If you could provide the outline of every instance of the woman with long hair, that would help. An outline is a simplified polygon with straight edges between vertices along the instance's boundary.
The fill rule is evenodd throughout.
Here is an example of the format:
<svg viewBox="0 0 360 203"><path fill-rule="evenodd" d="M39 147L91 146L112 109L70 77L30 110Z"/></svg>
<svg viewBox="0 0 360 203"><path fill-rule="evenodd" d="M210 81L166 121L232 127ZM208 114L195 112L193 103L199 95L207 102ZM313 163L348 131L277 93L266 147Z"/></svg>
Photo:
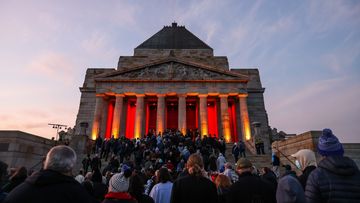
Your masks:
<svg viewBox="0 0 360 203"><path fill-rule="evenodd" d="M219 203L225 203L226 201L226 197L229 191L230 185L231 187L231 182L228 176L221 174L219 174L214 181L217 188L217 192L219 199Z"/></svg>
<svg viewBox="0 0 360 203"><path fill-rule="evenodd" d="M204 169L203 161L201 156L195 153L190 156L187 162L186 166L188 174L181 177L176 180L173 185L172 190L171 199L171 203L218 203L217 190L215 184L207 177L207 173Z"/></svg>

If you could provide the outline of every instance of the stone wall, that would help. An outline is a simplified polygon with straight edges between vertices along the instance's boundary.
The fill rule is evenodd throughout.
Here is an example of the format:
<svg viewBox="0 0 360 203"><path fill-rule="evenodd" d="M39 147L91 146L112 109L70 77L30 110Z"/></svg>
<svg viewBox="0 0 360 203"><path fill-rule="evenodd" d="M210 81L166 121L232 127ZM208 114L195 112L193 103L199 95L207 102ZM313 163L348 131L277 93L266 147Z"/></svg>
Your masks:
<svg viewBox="0 0 360 203"><path fill-rule="evenodd" d="M29 169L33 167L33 169L38 169L42 166L41 162L46 155L50 148L54 146L54 141L41 137L20 131L0 131L0 159L7 164L9 168L13 168L23 166L27 167Z"/></svg>
<svg viewBox="0 0 360 203"><path fill-rule="evenodd" d="M259 69L232 69L229 71L248 76L249 80L247 84L247 89L248 95L247 100L248 108L250 123L259 122L260 124L260 133L261 138L264 142L266 152L269 153L271 152L269 132L268 117L265 107L264 98L263 94L265 90L262 86L260 78ZM255 135L255 131L254 126L251 126L252 135Z"/></svg>
<svg viewBox="0 0 360 203"><path fill-rule="evenodd" d="M116 69L109 69L101 68L97 69L91 68L92 69L87 69L84 82L82 87L80 87L81 95L79 106L79 110L77 116L75 128L75 134L78 135L83 132L81 132L80 122L81 123L88 123L88 127L89 126L86 130L86 135L90 136L91 134L91 127L92 125L95 108L95 103L96 99L95 88L96 87L94 78L95 76L103 73L110 72L114 71Z"/></svg>
<svg viewBox="0 0 360 203"><path fill-rule="evenodd" d="M171 51L175 56L183 57L188 56L190 56L196 58L202 58L209 57L213 57L213 50L211 49L134 49L134 56L141 56L160 57L169 56Z"/></svg>
<svg viewBox="0 0 360 203"><path fill-rule="evenodd" d="M260 138L264 141L265 149L266 153L270 153L271 149L270 144L269 130L268 119L267 113L265 109L263 93L248 93L247 101L250 123L259 122L260 124L260 130L259 135L260 133ZM255 131L254 126L251 126L252 131L252 135L255 135Z"/></svg>
<svg viewBox="0 0 360 203"><path fill-rule="evenodd" d="M315 152L317 161L318 163L321 157L317 152L317 148L318 140L322 133L322 131L310 131L303 133L283 141L276 141L271 144L273 149L279 149L281 153L280 154L280 158L281 164L290 164L289 158L293 163L295 160L291 155L302 149L309 149ZM352 158L356 162L359 167L360 165L360 143L344 143L343 145L345 152L345 156ZM295 166L292 165L292 168L295 169ZM297 170L298 173L301 172Z"/></svg>
<svg viewBox="0 0 360 203"><path fill-rule="evenodd" d="M170 55L170 51L172 51L173 56L181 60L182 60L207 66L211 66L212 68L216 68L222 70L229 70L228 60L226 56L213 56L212 50L206 49L203 50L199 49L168 50L143 49L141 50L135 50L134 56L120 56L118 63L117 70L128 70L140 66L153 63L157 61L166 59Z"/></svg>

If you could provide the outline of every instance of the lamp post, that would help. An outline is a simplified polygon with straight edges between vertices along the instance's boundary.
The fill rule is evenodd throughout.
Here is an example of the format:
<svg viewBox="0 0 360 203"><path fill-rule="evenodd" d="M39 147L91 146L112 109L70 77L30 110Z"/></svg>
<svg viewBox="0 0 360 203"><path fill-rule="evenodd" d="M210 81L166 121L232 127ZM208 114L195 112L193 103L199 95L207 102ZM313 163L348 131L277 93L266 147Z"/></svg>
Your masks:
<svg viewBox="0 0 360 203"><path fill-rule="evenodd" d="M56 124L50 123L47 125L53 126L51 127L57 130L55 138L55 140L58 140L58 136L59 130L59 128L60 130L63 126L65 130L67 129L67 125L60 124Z"/></svg>

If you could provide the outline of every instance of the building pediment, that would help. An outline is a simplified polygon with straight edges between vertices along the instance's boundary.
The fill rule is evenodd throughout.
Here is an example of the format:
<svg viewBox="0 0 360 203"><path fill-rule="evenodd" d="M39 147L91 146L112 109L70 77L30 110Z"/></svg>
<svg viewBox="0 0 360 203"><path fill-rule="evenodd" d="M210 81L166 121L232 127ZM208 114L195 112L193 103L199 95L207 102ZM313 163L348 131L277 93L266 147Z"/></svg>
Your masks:
<svg viewBox="0 0 360 203"><path fill-rule="evenodd" d="M183 61L176 59L169 59L154 63L145 65L127 70L121 71L115 71L111 73L103 74L96 77L96 81L163 81L222 81L227 82L229 81L246 82L248 81L248 77L244 75L233 73L229 71L216 69L198 64L191 63Z"/></svg>

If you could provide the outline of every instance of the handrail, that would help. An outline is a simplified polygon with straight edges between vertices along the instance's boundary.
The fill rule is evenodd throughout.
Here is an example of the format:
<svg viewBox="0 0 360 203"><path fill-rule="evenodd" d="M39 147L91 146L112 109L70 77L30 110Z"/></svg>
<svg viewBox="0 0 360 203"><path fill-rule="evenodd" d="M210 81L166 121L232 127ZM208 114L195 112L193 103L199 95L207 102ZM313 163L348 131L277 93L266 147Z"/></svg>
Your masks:
<svg viewBox="0 0 360 203"><path fill-rule="evenodd" d="M290 162L290 165L291 163L294 167L295 165L295 168L297 168L295 163L286 156L281 150L274 146L273 148L274 148L282 155ZM280 156L279 159L280 161Z"/></svg>

